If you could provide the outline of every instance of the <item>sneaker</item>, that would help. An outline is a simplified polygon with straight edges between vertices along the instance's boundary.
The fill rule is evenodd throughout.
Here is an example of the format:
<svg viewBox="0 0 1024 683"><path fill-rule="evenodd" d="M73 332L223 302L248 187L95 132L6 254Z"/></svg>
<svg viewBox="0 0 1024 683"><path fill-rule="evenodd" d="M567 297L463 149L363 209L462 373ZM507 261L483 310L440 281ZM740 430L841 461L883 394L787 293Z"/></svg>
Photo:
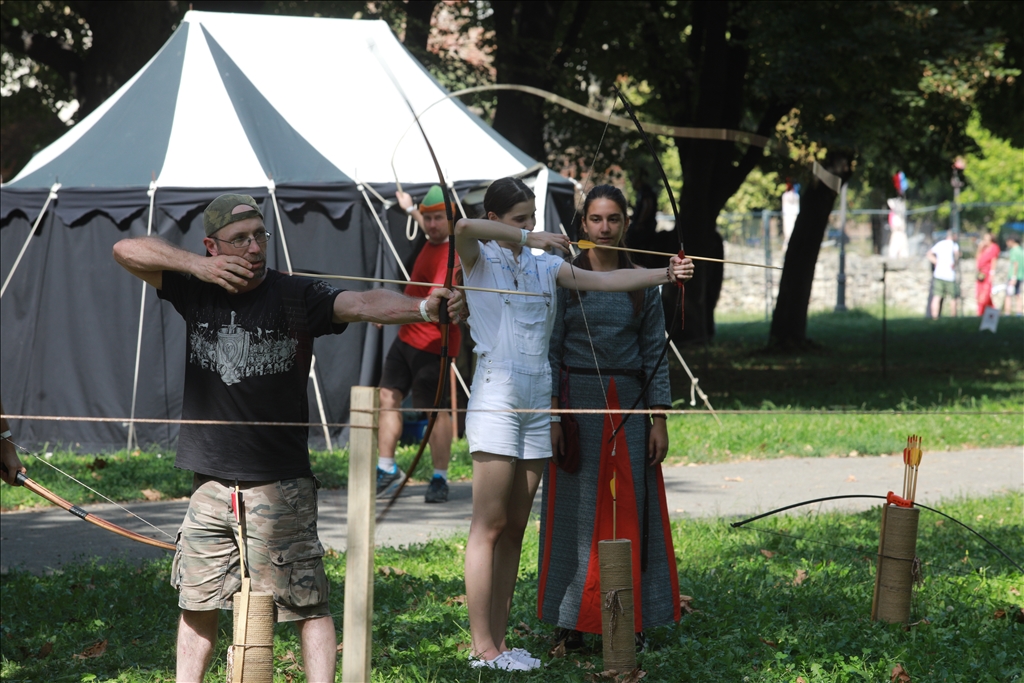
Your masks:
<svg viewBox="0 0 1024 683"><path fill-rule="evenodd" d="M389 472L377 467L376 497L378 498L389 494L404 482L406 475L396 464L394 471Z"/></svg>
<svg viewBox="0 0 1024 683"><path fill-rule="evenodd" d="M470 662L470 666L475 669L486 668L507 671L528 671L535 668L519 661L509 652L503 652L494 659L489 661L481 658L471 657Z"/></svg>
<svg viewBox="0 0 1024 683"><path fill-rule="evenodd" d="M436 474L431 480L427 491L425 495L425 503L442 503L447 502L449 489L448 485L444 477Z"/></svg>
<svg viewBox="0 0 1024 683"><path fill-rule="evenodd" d="M541 667L542 663L540 659L535 657L524 648L514 648L508 652L511 656L532 669L536 669Z"/></svg>

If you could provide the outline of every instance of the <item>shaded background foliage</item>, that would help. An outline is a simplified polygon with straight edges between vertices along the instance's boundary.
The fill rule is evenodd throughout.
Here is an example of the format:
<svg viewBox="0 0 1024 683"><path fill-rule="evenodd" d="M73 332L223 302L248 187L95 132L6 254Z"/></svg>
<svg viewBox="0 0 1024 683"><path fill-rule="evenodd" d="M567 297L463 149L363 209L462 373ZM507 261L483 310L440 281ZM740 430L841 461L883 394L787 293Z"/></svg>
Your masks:
<svg viewBox="0 0 1024 683"><path fill-rule="evenodd" d="M715 219L747 183L777 188L785 177L804 184L803 209L790 244L770 338L778 347L797 347L806 342L806 310L818 249L837 195L810 175L814 160L851 183L854 196L876 208L885 202L892 173L901 169L936 202L950 199L949 166L956 156L981 153L976 138L981 134L1024 147L1024 102L1019 79L1024 56L1024 13L1019 2L664 2L598 3L587 1L434 2L425 0L364 2L247 1L241 2L41 2L5 0L0 6L0 56L2 63L0 174L9 179L39 150L104 101L150 58L176 27L187 9L386 20L416 58L450 89L497 82L533 85L606 112L616 107L610 87L614 82L626 91L643 119L684 126L746 130L771 137L769 149L711 140L658 138L659 159L651 158L633 130L611 129L520 92L481 92L465 101L525 152L567 175L594 182L610 181L626 188L636 204L630 241L661 251L677 251L678 235L655 230L654 215L669 208L655 169L659 160L667 167L680 203L680 233L689 252L714 257L724 252ZM714 311L721 287L722 269L705 266L686 290L685 330L672 330L680 341L706 341L714 335ZM344 70L357 65L328 65L329 87L344 87ZM1021 199L1023 192L1010 181L1010 190L993 192Z"/></svg>

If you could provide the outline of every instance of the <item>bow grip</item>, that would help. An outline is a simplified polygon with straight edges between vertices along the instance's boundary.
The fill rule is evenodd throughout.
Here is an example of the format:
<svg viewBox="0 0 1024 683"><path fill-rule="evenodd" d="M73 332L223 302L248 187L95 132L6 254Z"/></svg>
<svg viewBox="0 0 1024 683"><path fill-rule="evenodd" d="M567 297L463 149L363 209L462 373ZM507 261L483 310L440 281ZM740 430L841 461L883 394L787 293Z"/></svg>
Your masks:
<svg viewBox="0 0 1024 683"><path fill-rule="evenodd" d="M914 503L897 495L893 492L889 491L886 497L887 503L890 504L905 508L912 508Z"/></svg>
<svg viewBox="0 0 1024 683"><path fill-rule="evenodd" d="M680 259L685 259L686 257L684 249L681 247L677 254ZM676 285L681 289L683 289L684 285L682 281L677 280Z"/></svg>
<svg viewBox="0 0 1024 683"><path fill-rule="evenodd" d="M439 303L438 314L439 324L444 325L450 324L450 318L447 305L448 299L446 298L442 298Z"/></svg>

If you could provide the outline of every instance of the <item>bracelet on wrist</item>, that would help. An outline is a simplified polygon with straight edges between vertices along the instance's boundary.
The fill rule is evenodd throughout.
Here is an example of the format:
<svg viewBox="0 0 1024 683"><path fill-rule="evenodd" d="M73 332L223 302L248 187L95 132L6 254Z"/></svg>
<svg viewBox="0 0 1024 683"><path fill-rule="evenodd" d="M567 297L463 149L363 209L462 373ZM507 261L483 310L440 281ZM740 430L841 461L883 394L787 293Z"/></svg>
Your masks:
<svg viewBox="0 0 1024 683"><path fill-rule="evenodd" d="M422 299L419 305L419 312L421 316L424 321L430 323L432 321L427 311L427 299Z"/></svg>
<svg viewBox="0 0 1024 683"><path fill-rule="evenodd" d="M524 246L526 244L528 237L530 233L525 229L521 229L521 238L519 244L520 246Z"/></svg>
<svg viewBox="0 0 1024 683"><path fill-rule="evenodd" d="M652 419L659 419L667 420L667 415L663 413L653 413L650 415Z"/></svg>
<svg viewBox="0 0 1024 683"><path fill-rule="evenodd" d="M560 423L561 421L561 416L559 415L552 414L550 417L550 422L553 423Z"/></svg>
<svg viewBox="0 0 1024 683"><path fill-rule="evenodd" d="M412 215L416 209L415 205L413 205L409 207L404 209L405 213L409 215Z"/></svg>

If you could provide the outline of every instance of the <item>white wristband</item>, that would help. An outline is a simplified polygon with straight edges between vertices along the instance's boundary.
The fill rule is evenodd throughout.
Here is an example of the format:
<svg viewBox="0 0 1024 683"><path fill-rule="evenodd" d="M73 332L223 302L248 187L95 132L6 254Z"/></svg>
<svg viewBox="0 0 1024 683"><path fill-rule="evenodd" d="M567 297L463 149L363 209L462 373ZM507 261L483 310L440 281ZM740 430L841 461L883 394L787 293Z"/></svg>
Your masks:
<svg viewBox="0 0 1024 683"><path fill-rule="evenodd" d="M521 238L519 244L520 246L524 246L526 244L528 237L530 233L525 229L521 229Z"/></svg>
<svg viewBox="0 0 1024 683"><path fill-rule="evenodd" d="M419 305L419 311L421 316L424 321L430 323L432 321L427 311L427 299L422 299Z"/></svg>
<svg viewBox="0 0 1024 683"><path fill-rule="evenodd" d="M561 416L552 414L550 417L550 422L553 423L560 423L561 421Z"/></svg>
<svg viewBox="0 0 1024 683"><path fill-rule="evenodd" d="M0 440L8 440L11 438L12 434L11 430L8 429L0 434Z"/></svg>
<svg viewBox="0 0 1024 683"><path fill-rule="evenodd" d="M408 215L412 215L413 213L416 209L415 205L413 205L409 207L404 209L404 210Z"/></svg>

